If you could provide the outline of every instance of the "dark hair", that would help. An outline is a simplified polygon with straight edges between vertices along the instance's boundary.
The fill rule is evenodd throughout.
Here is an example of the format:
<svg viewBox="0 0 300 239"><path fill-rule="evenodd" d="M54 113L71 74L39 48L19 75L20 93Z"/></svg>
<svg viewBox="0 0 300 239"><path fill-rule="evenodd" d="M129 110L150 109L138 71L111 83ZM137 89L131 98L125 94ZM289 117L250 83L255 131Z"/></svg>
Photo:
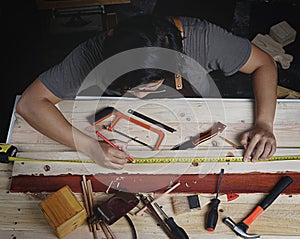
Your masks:
<svg viewBox="0 0 300 239"><path fill-rule="evenodd" d="M122 21L113 31L111 36L108 35L104 42L103 51L104 60L116 54L132 49L144 47L159 47L166 48L182 52L182 39L180 31L179 31L171 18L167 17L161 17L149 15L137 15L139 16L134 16ZM116 79L109 87L109 89L123 91L127 90L142 84L145 84L162 79L162 78L166 79L174 76L174 73L159 69L147 68L150 62L157 61L159 60L159 56L149 52L149 58L147 54L144 64L145 68L129 72Z"/></svg>

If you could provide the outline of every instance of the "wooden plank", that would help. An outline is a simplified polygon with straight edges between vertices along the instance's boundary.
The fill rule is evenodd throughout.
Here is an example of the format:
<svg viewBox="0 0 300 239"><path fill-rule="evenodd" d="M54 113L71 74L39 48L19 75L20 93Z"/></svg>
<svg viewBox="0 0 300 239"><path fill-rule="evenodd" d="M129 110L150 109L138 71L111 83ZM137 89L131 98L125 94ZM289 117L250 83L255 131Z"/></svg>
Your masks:
<svg viewBox="0 0 300 239"><path fill-rule="evenodd" d="M218 174L208 174L204 175L186 174L181 175L173 174L113 174L99 174L87 177L93 181L93 187L95 192L104 192L109 189L116 190L120 190L132 192L161 192L165 191L167 187L177 182L182 184L174 190L174 192L197 193L214 193L216 189ZM289 175L294 181L285 192L289 194L300 194L300 174L292 172L285 172L283 173L259 173L237 174L225 174L221 192L224 193L255 193L260 192L264 193L269 192L273 185L284 175ZM74 175L40 176L21 175L13 177L11 188L11 192L53 192L65 185L69 185L73 192L81 192L80 182L81 180L81 175Z"/></svg>
<svg viewBox="0 0 300 239"><path fill-rule="evenodd" d="M39 10L55 9L66 8L71 8L80 7L91 6L108 5L119 4L130 3L130 0L66 0L40 0L36 0L36 4Z"/></svg>
<svg viewBox="0 0 300 239"><path fill-rule="evenodd" d="M42 238L57 238L37 206L39 201L37 200L30 203L22 201L16 201L18 207L14 208L11 204L0 205L3 215L8 215L8 217L0 217L0 224L1 226L0 231L3 238L12 238L10 237L3 237L3 235L15 236L21 238ZM278 199L259 217L255 221L250 227L249 232L263 234L264 238L281 238L280 235L287 237L292 235L299 236L299 226L300 220L298 215L300 211L299 196L280 195ZM233 232L225 225L220 221L227 216L238 222L244 218L264 196L264 194L240 194L237 200L230 202L222 202L220 205L220 218L213 238L224 238L225 234L227 238L236 238ZM208 207L205 207L200 210L189 212L175 216L172 211L172 206L168 195L165 199L158 202L169 215L174 217L178 224L182 226L187 232L191 238L200 238L204 236L211 238L212 234L206 231L204 227L205 218ZM158 238L165 238L164 234L161 230L149 215L144 214L137 216L131 216L139 236L143 238L149 238L154 235ZM122 219L114 224L111 228L119 238L131 238L131 236L127 222ZM74 239L81 238L93 238L88 229L87 225L83 225L75 230L65 237ZM103 236L100 230L97 235ZM180 194L172 194L175 195L180 196Z"/></svg>
<svg viewBox="0 0 300 239"><path fill-rule="evenodd" d="M300 99L300 93L296 91L290 89L282 86L277 86L277 98L283 98L296 99Z"/></svg>
<svg viewBox="0 0 300 239"><path fill-rule="evenodd" d="M2 217L0 217L0 232L3 238L9 238L36 239L38 238L55 239L56 235L45 219L37 204L51 193L17 193L7 192L7 188L9 188L12 164L1 164L0 196L0 209L2 213ZM263 234L264 238L274 239L287 238L290 236L300 236L299 232L300 194L294 195L286 194L282 194L269 209L254 222L249 231L250 232ZM232 217L235 221L239 221L250 212L253 207L264 197L264 194L240 194L237 200L227 203L222 202L220 206L222 213L220 213L220 220L214 233L213 238L236 238L232 231L220 221L223 217L228 216ZM207 208L206 207L199 211L195 211L185 214L174 216L175 220L186 230L191 238L203 238L212 237L211 233L207 232L204 228L205 217ZM158 238L165 238L164 234L153 220L147 215L131 217L140 237L147 239L153 238L153 234ZM126 221L122 220L112 226L112 229L119 238L130 239L131 237ZM67 239L93 238L87 226L83 225L72 232L65 237ZM168 195L162 200L158 201L170 216L173 216L169 196L180 196L184 194L182 193ZM216 184L217 177L215 176L212 183L205 184L210 185ZM224 186L230 184L229 180L224 178ZM206 197L213 197L215 194L200 194ZM261 180L256 177L253 181L265 182L264 178ZM99 239L105 236L99 230L98 232ZM97 193L95 197L96 200L101 197L102 193ZM82 201L81 192L75 195ZM94 187L98 184L92 178ZM78 176L78 186L82 177ZM247 187L243 180L240 183ZM55 177L59 183L60 178ZM38 182L36 177L34 181ZM242 179L248 179L243 177Z"/></svg>
<svg viewBox="0 0 300 239"><path fill-rule="evenodd" d="M77 193L77 197L82 200L80 187L81 175L85 175L93 181L93 189L98 192L95 199L100 198L112 182L111 189L127 189L156 191L155 195L160 193L179 180L181 184L174 195L190 195L202 191L213 197L215 193L218 176L221 167L225 167L225 173L220 193L236 191L240 192L237 200L227 203L223 202L219 205L221 210L219 221L213 235L205 230L204 225L207 210L207 206L200 210L174 216L175 220L187 231L191 239L212 238L237 238L233 232L225 225L221 221L223 217L229 216L237 222L245 217L263 197L274 185L282 175L289 175L295 180L265 213L256 219L249 229L250 233L261 233L267 239L291 238L300 237L299 226L300 222L299 164L296 160L291 162L247 163L232 163L202 164L191 166L176 164L161 169L162 165L126 165L126 171L107 171L92 164L61 163L47 162L48 168L45 163L18 162L0 165L0 209L3 215L0 219L0 233L5 238L56 238L55 234L36 205L48 195L57 190L62 186L68 185ZM180 136L172 134L168 141L171 146L175 141L196 133L188 127L195 127L197 123L200 131L216 120L224 121L229 126L225 136L233 141L238 142L238 134L253 123L253 102L247 101L223 101L220 108L220 101L211 101L211 106L200 100L195 100L187 102L188 108L180 100L175 105L174 100L151 101L120 101L115 99L106 101L81 101L76 103L63 101L58 106L66 117L87 132L93 133L86 118L92 112L107 105L116 107L125 113L129 106L134 109L174 127L180 121L180 131L187 134ZM43 158L67 158L75 155L79 158L84 157L34 131L18 116L11 135L11 143L17 146L20 151L19 156ZM279 148L277 154L297 153L299 149L299 128L300 105L298 101L278 101L277 107L275 127L280 145L290 145L285 149ZM140 237L145 239L156 238L165 238L165 235L148 214L139 216L131 216ZM132 238L126 220L120 220L111 227L118 238L127 239ZM210 152L225 146L219 139L213 139L198 149L189 151L189 156L206 151L208 147ZM67 235L65 239L93 238L86 224ZM168 194L160 203L169 215L173 215L170 199ZM241 155L242 151L226 146L222 154L230 152L236 155ZM144 154L148 157L155 152L131 149L133 153L137 155ZM170 152L166 149L158 153L166 156ZM102 232L98 231L99 238L105 237ZM13 188L24 193L8 191ZM37 192L28 192L35 188ZM292 123L298 124L293 128ZM211 112L212 117L206 112ZM175 152L180 154L186 152ZM185 173L181 172L186 169Z"/></svg>
<svg viewBox="0 0 300 239"><path fill-rule="evenodd" d="M214 122L220 121L228 126L222 135L238 144L241 133L251 127L253 123L253 101L217 101L191 100L187 101L181 100L168 100L164 99L163 101L151 100L152 101L116 100L101 100L101 105L97 100L89 101L76 101L75 106L73 101L63 101L58 106L64 114L66 118L74 124L78 128L87 134L95 138L94 127L88 122L87 117L93 114L97 110L107 106L113 106L125 114L129 108L137 110L159 121L163 122L172 127L178 129L174 134L165 132L165 138L161 147L166 150L190 137L211 127ZM298 120L300 117L300 105L298 101L288 101L282 100L277 102L277 109L274 127L275 134L278 141L278 147L300 148L300 124ZM36 151L37 148L50 151L68 151L68 148L57 143L32 129L22 118L17 115L16 120L12 132L11 143L15 145L22 151ZM128 124L120 124L121 129L131 136L136 137L147 142L149 134L134 125ZM107 137L113 137L123 140L125 139L116 133L104 132ZM135 150L145 150L146 148L132 141L131 143ZM220 139L215 138L212 143L223 146L224 144ZM212 141L203 143L201 146L211 146ZM156 140L151 138L152 141Z"/></svg>
<svg viewBox="0 0 300 239"><path fill-rule="evenodd" d="M251 127L253 119L253 101L205 100L201 99L183 100L155 100L147 101L139 100L101 99L101 102L94 100L64 101L57 106L76 127L89 134L93 133L94 129L87 120L91 113L108 106L112 106L124 113L130 108L136 110L178 129L178 135L166 133L164 149L158 152L147 151L136 145L129 146L130 153L134 156L142 155L148 157L155 155L174 156L174 151L168 151L167 148L187 139L186 137L195 134L195 127L202 131L210 127L212 122L212 117L218 120L222 119L228 125L224 133L227 138L238 144L238 135L243 131ZM295 161L287 163L281 162L250 164L226 164L204 164L197 167L170 165L161 169L161 165L127 165L124 172L115 172L93 165L84 164L80 165L74 165L54 163L46 163L52 170L45 171L45 163L26 164L16 163L14 169L14 185L17 189L17 178L21 175L40 175L49 176L65 174L78 175L97 175L97 172L107 173L126 173L130 174L141 173L151 174L153 171L157 174L164 174L169 173L174 174L207 174L207 172L214 174L219 172L220 167L224 167L228 173L249 173L253 172L270 173L280 173L284 171L299 172L299 163ZM275 131L278 136L278 155L298 154L300 149L300 124L297 119L300 115L300 104L296 101L284 101L278 101L275 124ZM32 130L22 118L17 117L12 139L22 151L29 151L25 157L44 158L67 158L75 154L76 158L85 156L68 151L54 142L51 148L52 141L38 133L28 136L28 132ZM176 157L184 156L213 155L223 157L228 155L241 156L243 150L235 150L220 138L216 137L198 146L197 150L176 151ZM38 154L30 151L35 151L46 144L53 153L42 153ZM134 135L140 135L140 129L132 126L129 130ZM107 138L117 136L107 132ZM290 147L287 149L279 147ZM57 151L62 151L60 155Z"/></svg>
<svg viewBox="0 0 300 239"><path fill-rule="evenodd" d="M1 231L1 235L5 238L11 238L34 239L40 239L42 234L42 239L57 239L57 237L49 232L44 230L40 231L35 231L19 230L17 231ZM206 238L215 239L224 239L224 235L226 235L226 239L237 239L238 237L233 234L224 234L222 235L214 233L214 235L208 234L195 234L189 235L191 239L208 239ZM64 239L73 239L92 238L88 232L82 232L80 228L75 231L67 235ZM285 235L285 236L275 235L271 233L268 235L264 234L263 237L265 239L296 239L298 237ZM144 239L153 239L153 233L143 232L139 232L139 236ZM132 235L129 233L115 233L118 238L127 239L131 239ZM166 237L163 233L155 233L156 238L162 239ZM98 231L98 238L106 238L101 232L102 231Z"/></svg>
<svg viewBox="0 0 300 239"><path fill-rule="evenodd" d="M67 147L59 144L35 131L24 129L24 127L20 127L16 135L12 137L12 143L21 151L60 151L62 152L71 150ZM274 126L274 132L277 138L279 148L293 147L298 149L300 146L300 123L291 124ZM187 123L181 134L180 132L171 134L165 132L165 137L160 147L162 149L169 150L175 145L186 140L191 136L204 131L209 128L213 124L202 124L202 128L196 131L191 130L196 128L197 123ZM225 131L222 135L239 145L239 140L241 133L250 128L252 124L245 124L243 125L226 123L227 127ZM151 145L153 145L156 140L155 136L151 135L153 141L149 140L149 135L146 131L143 137L139 128L133 126L125 130L121 130L127 134ZM203 143L196 148L211 146L214 141L213 145L228 146L220 138L216 137L211 140ZM120 134L103 131L103 134L107 137L127 141L128 139L119 135ZM135 150L148 150L148 148L133 141L128 146ZM31 137L27 143L24 139L24 135L28 134L30 132ZM86 128L84 132L94 137L93 132ZM85 128L85 124L81 124L82 128ZM172 128L175 124L169 124Z"/></svg>

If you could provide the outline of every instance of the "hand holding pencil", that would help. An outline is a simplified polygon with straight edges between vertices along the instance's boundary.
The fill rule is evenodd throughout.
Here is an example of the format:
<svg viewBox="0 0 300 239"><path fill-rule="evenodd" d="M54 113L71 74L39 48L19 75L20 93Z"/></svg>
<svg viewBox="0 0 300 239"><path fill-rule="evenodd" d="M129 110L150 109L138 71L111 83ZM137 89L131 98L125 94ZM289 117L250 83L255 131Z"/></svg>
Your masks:
<svg viewBox="0 0 300 239"><path fill-rule="evenodd" d="M120 147L116 145L108 139L98 131L96 131L97 136L103 139L104 141L115 149L120 150L118 151L123 151ZM130 162L134 163L134 159L129 156L127 158Z"/></svg>

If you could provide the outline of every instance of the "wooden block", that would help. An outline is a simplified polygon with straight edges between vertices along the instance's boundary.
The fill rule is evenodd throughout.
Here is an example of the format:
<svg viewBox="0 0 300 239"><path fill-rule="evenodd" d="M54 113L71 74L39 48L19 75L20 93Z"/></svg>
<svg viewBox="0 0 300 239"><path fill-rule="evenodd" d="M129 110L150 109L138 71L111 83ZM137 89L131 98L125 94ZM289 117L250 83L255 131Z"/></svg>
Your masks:
<svg viewBox="0 0 300 239"><path fill-rule="evenodd" d="M273 39L270 35L266 34L265 35L259 34L257 34L255 38L251 42L256 45L258 47L272 56L275 61L280 62L281 65L283 69L288 69L290 66L290 64L293 60L293 56L288 54L285 54L285 50L283 49L283 45Z"/></svg>
<svg viewBox="0 0 300 239"><path fill-rule="evenodd" d="M41 202L39 204L40 208L44 214L47 219L49 223L55 231L58 238L61 238L85 222L87 217L87 214L84 207L80 203L72 192L69 186L65 186L60 189Z"/></svg>
<svg viewBox="0 0 300 239"><path fill-rule="evenodd" d="M252 41L252 43L269 54L273 57L277 56L278 55L283 55L285 52L281 44L280 44L276 41L269 35L267 34L263 35L259 33L255 37Z"/></svg>
<svg viewBox="0 0 300 239"><path fill-rule="evenodd" d="M283 21L271 27L270 30L269 34L272 38L283 46L285 46L295 41L296 35L296 31L285 21Z"/></svg>

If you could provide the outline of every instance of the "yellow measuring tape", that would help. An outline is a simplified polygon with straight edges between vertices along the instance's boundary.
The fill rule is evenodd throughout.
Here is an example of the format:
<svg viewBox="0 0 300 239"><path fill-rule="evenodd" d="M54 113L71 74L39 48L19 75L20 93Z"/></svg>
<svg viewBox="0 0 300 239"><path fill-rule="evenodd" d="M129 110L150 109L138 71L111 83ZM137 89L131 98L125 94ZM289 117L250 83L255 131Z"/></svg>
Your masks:
<svg viewBox="0 0 300 239"><path fill-rule="evenodd" d="M198 163L221 162L243 162L242 157L231 157L207 158L197 157L185 158L181 157L177 158L168 157L165 157L161 158L134 158L136 164L148 164L171 163ZM36 162L60 162L83 163L93 163L95 162L89 159L31 159L27 158L9 157L9 161ZM290 156L274 156L268 159L264 160L259 160L259 162L277 161L290 160L300 160L300 155L294 155Z"/></svg>
<svg viewBox="0 0 300 239"><path fill-rule="evenodd" d="M243 162L242 157L213 157L209 158L205 157L154 157L150 158L134 158L136 164L148 164L171 163L196 163L217 162ZM8 144L0 144L0 161L4 163L8 163L9 161L38 162L60 162L83 163L94 163L94 161L90 159L38 159L24 158L16 157L17 152L17 148L15 146ZM286 155L284 156L274 156L266 160L258 160L261 162L272 161L295 160L300 160L300 155Z"/></svg>

